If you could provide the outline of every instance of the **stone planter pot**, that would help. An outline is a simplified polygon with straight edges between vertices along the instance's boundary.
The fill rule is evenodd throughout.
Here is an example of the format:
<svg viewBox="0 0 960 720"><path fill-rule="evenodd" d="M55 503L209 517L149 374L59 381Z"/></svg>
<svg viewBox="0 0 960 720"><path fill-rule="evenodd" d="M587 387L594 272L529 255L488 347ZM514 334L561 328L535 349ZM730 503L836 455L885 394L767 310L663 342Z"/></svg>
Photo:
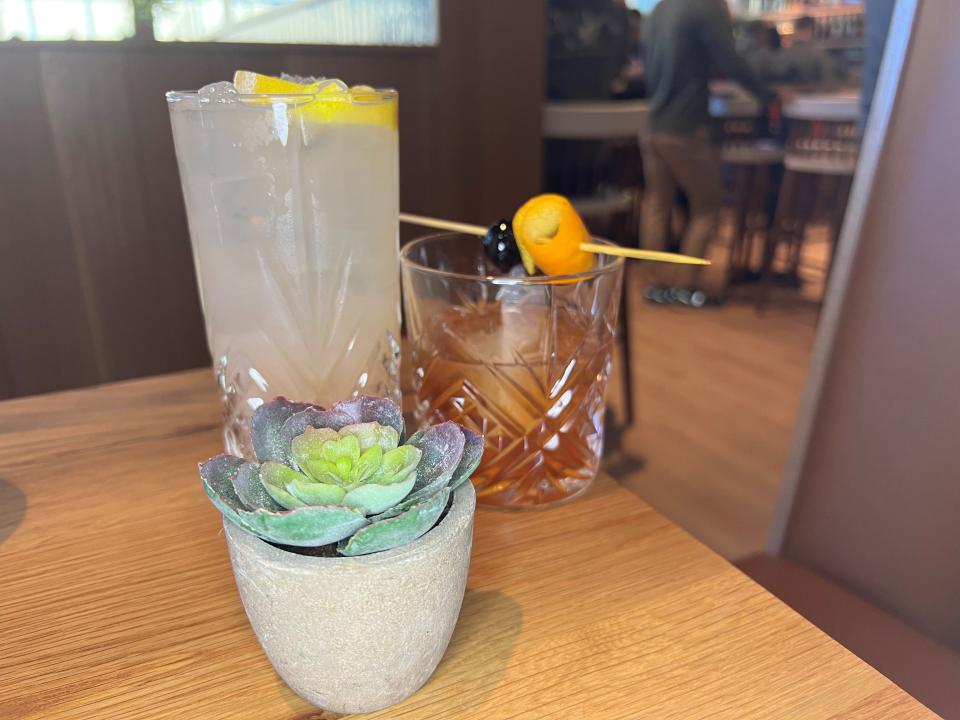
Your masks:
<svg viewBox="0 0 960 720"><path fill-rule="evenodd" d="M468 481L455 491L451 507L440 523L416 541L391 550L358 557L311 557L284 551L242 530L226 519L224 525L231 561L243 604L256 636L278 674L293 691L319 708L341 713L363 713L382 709L403 701L421 687L434 672L449 643L461 607L470 560L475 499L473 485Z"/></svg>

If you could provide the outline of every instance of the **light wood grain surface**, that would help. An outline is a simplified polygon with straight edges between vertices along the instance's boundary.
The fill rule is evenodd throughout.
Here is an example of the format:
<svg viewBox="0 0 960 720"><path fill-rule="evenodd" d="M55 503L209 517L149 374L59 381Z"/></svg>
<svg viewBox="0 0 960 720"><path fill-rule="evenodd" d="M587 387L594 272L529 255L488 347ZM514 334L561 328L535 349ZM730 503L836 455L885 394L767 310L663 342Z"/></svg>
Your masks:
<svg viewBox="0 0 960 720"><path fill-rule="evenodd" d="M0 404L0 718L125 719L223 718L261 720L324 719L283 686L257 645L235 590L217 512L200 492L195 463L219 451L218 412L209 373L193 372ZM559 508L525 513L479 512L468 591L454 639L435 676L406 704L369 717L541 720L549 718L922 718L933 714L613 481L604 476L587 496Z"/></svg>

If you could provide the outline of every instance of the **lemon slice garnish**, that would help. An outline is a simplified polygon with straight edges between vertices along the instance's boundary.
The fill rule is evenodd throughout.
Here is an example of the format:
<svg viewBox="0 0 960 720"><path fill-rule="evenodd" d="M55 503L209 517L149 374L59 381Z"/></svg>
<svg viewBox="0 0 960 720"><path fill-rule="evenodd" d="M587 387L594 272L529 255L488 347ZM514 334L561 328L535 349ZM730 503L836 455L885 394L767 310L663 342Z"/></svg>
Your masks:
<svg viewBox="0 0 960 720"><path fill-rule="evenodd" d="M376 125L397 130L397 97L395 93L379 91L367 86L359 86L347 89L337 81L325 80L307 84L239 69L234 76L234 85L241 95L289 95L312 94L312 99L294 108L294 112L301 113L306 120L323 123ZM254 99L248 101L269 103L268 99Z"/></svg>

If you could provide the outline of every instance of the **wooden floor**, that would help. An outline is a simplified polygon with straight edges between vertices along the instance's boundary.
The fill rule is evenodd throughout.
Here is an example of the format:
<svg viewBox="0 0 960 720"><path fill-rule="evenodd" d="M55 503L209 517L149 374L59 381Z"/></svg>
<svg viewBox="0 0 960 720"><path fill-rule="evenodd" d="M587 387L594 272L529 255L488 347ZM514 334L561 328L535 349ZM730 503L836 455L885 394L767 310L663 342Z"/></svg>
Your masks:
<svg viewBox="0 0 960 720"><path fill-rule="evenodd" d="M621 440L626 452L608 458L608 469L627 487L724 556L734 560L763 548L791 438L813 342L827 253L825 232L811 232L801 264L801 276L806 280L803 291L776 291L767 313L758 316L753 303L755 288L743 287L724 306L697 310L652 305L641 298L647 269L634 264L628 283L637 419ZM723 267L724 249L717 249L715 268ZM613 404L619 395L616 386L610 391Z"/></svg>

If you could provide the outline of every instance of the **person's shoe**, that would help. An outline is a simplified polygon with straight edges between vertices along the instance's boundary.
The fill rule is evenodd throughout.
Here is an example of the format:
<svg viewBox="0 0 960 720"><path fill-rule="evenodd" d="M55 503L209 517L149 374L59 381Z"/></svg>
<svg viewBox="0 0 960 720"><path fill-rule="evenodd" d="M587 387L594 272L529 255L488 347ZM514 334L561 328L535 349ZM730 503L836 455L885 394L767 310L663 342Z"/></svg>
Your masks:
<svg viewBox="0 0 960 720"><path fill-rule="evenodd" d="M645 289L644 296L647 301L658 304L667 304L671 302L670 297L670 288L662 286L650 286Z"/></svg>
<svg viewBox="0 0 960 720"><path fill-rule="evenodd" d="M690 305L692 292L683 288L671 288L671 298L674 303L685 305Z"/></svg>
<svg viewBox="0 0 960 720"><path fill-rule="evenodd" d="M673 290L674 297L676 303L689 307L698 309L703 307L711 300L703 290L695 289L677 289Z"/></svg>
<svg viewBox="0 0 960 720"><path fill-rule="evenodd" d="M709 303L714 302L705 292L699 289L692 289L657 286L650 286L645 290L644 297L649 302L664 305L680 305L693 308L700 308Z"/></svg>

